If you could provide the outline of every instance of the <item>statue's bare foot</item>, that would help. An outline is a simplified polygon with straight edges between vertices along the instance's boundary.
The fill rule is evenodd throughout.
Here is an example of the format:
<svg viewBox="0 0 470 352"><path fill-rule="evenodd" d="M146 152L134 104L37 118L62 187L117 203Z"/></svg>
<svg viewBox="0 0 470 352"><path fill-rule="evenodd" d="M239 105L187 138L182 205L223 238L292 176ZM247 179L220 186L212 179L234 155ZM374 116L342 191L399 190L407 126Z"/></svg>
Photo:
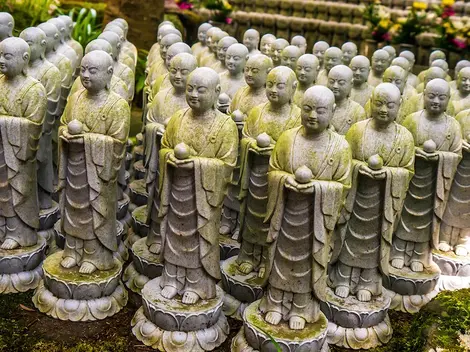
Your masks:
<svg viewBox="0 0 470 352"><path fill-rule="evenodd" d="M400 258L396 259L393 259L391 263L391 264L394 268L401 269L404 267L404 260Z"/></svg>
<svg viewBox="0 0 470 352"><path fill-rule="evenodd" d="M61 266L68 269L69 268L71 268L77 265L77 264L76 260L70 257L65 257L61 262Z"/></svg>
<svg viewBox="0 0 470 352"><path fill-rule="evenodd" d="M361 289L357 293L357 299L362 302L367 302L371 300L371 293L370 291Z"/></svg>
<svg viewBox="0 0 470 352"><path fill-rule="evenodd" d="M182 303L185 304L194 304L200 299L199 295L195 293L190 291L186 291L183 296L182 299Z"/></svg>
<svg viewBox="0 0 470 352"><path fill-rule="evenodd" d="M177 290L175 287L167 285L167 286L164 287L161 292L161 296L167 299L172 299L177 294Z"/></svg>
<svg viewBox="0 0 470 352"><path fill-rule="evenodd" d="M222 235L228 235L230 232L230 227L226 225L222 225L219 230L219 233Z"/></svg>
<svg viewBox="0 0 470 352"><path fill-rule="evenodd" d="M97 270L96 266L88 262L83 262L85 263L81 264L79 271L79 273L86 274L91 274Z"/></svg>
<svg viewBox="0 0 470 352"><path fill-rule="evenodd" d="M338 286L335 290L335 295L342 298L347 298L349 294L349 288L346 286Z"/></svg>
<svg viewBox="0 0 470 352"><path fill-rule="evenodd" d="M264 267L260 267L258 274L259 279L260 278L264 278L266 272L266 268L263 266Z"/></svg>
<svg viewBox="0 0 470 352"><path fill-rule="evenodd" d="M451 246L448 243L444 242L440 242L438 245L438 250L439 250L443 252L447 252L451 250Z"/></svg>
<svg viewBox="0 0 470 352"><path fill-rule="evenodd" d="M233 232L232 236L232 240L233 239L237 241L239 240L239 233L240 233L238 228Z"/></svg>
<svg viewBox="0 0 470 352"><path fill-rule="evenodd" d="M1 249L8 250L16 249L16 248L20 247L19 243L16 241L12 239L6 239L1 246Z"/></svg>
<svg viewBox="0 0 470 352"><path fill-rule="evenodd" d="M304 329L305 325L305 321L303 318L296 316L292 316L289 320L289 325L290 329L295 330L300 330Z"/></svg>
<svg viewBox="0 0 470 352"><path fill-rule="evenodd" d="M280 313L276 312L269 312L266 314L265 321L268 323L273 325L277 325L280 323L282 316Z"/></svg>
<svg viewBox="0 0 470 352"><path fill-rule="evenodd" d="M245 262L239 265L239 271L244 274L247 275L251 273L254 269L254 267L251 263Z"/></svg>
<svg viewBox="0 0 470 352"><path fill-rule="evenodd" d="M411 270L415 272L422 272L424 269L423 264L421 262L415 261L416 262L412 262L410 266Z"/></svg>
<svg viewBox="0 0 470 352"><path fill-rule="evenodd" d="M161 249L161 245L158 243L154 243L149 246L149 251L154 254L160 254Z"/></svg>
<svg viewBox="0 0 470 352"><path fill-rule="evenodd" d="M466 246L457 245L459 246L456 246L455 250L455 254L458 256L467 256L468 254L468 250L464 247Z"/></svg>

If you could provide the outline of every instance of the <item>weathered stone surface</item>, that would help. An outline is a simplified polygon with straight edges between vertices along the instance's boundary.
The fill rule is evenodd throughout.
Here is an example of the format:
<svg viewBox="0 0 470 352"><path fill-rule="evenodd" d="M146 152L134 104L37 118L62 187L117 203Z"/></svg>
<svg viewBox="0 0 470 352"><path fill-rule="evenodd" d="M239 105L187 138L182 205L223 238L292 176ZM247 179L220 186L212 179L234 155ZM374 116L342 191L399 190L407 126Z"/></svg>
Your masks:
<svg viewBox="0 0 470 352"><path fill-rule="evenodd" d="M132 203L138 206L143 206L147 204L148 194L146 190L146 183L145 179L139 179L141 180L136 180L132 181L129 185L129 195Z"/></svg>

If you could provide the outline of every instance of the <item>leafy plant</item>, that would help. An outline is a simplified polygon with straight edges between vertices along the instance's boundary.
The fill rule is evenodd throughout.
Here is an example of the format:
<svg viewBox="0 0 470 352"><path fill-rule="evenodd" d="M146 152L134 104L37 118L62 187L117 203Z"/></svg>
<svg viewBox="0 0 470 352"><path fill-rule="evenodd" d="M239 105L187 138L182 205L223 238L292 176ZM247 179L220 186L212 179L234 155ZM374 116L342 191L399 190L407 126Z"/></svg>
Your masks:
<svg viewBox="0 0 470 352"><path fill-rule="evenodd" d="M393 24L390 18L390 12L387 7L382 6L379 0L377 0L369 5L365 8L363 13L363 17L367 24L371 32L372 38L378 42L390 41L390 36L389 31Z"/></svg>
<svg viewBox="0 0 470 352"><path fill-rule="evenodd" d="M35 26L49 19L54 16L60 4L60 0L0 0L0 11L5 11L14 15L15 21L15 27L14 31L16 35L26 28Z"/></svg>
<svg viewBox="0 0 470 352"><path fill-rule="evenodd" d="M146 64L148 53L148 51L143 49L139 49L138 52L135 75L136 82L135 87L135 91L136 95L140 93L143 90L145 81L145 74Z"/></svg>
<svg viewBox="0 0 470 352"><path fill-rule="evenodd" d="M75 24L72 34L72 37L76 40L85 48L88 43L93 40L97 38L101 32L101 22L97 18L97 11L92 8L89 9L85 8L77 9L79 8L74 8L67 14L74 20Z"/></svg>
<svg viewBox="0 0 470 352"><path fill-rule="evenodd" d="M399 19L396 24L391 27L390 33L392 34L393 42L397 44L410 44L414 45L416 42L416 36L423 32L428 28L425 24L427 3L414 2L411 9L406 18Z"/></svg>
<svg viewBox="0 0 470 352"><path fill-rule="evenodd" d="M230 3L226 0L201 0L201 7L205 7L207 9L212 11L212 20L217 22L221 22L230 24L231 20L229 16L232 11L232 7Z"/></svg>

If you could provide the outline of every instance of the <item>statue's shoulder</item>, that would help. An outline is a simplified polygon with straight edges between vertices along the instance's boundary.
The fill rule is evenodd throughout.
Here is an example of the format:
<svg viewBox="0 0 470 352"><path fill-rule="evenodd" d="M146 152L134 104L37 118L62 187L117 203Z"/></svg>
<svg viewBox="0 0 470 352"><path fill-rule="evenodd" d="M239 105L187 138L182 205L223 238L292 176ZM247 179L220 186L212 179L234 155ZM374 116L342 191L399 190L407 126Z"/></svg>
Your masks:
<svg viewBox="0 0 470 352"><path fill-rule="evenodd" d="M31 76L27 76L25 81L20 91L23 97L27 94L40 94L45 95L45 89L43 85L42 85L40 81Z"/></svg>
<svg viewBox="0 0 470 352"><path fill-rule="evenodd" d="M401 136L403 141L407 142L411 142L411 144L414 144L414 138L411 132L405 127L397 123L395 123L397 128L398 135L400 135Z"/></svg>
<svg viewBox="0 0 470 352"><path fill-rule="evenodd" d="M330 139L331 143L335 145L335 149L339 152L350 149L350 146L348 142L344 136L334 131L330 130L327 131L330 135Z"/></svg>
<svg viewBox="0 0 470 352"><path fill-rule="evenodd" d="M123 112L129 111L130 114L130 109L128 104L126 100L116 93L112 91L111 91L105 104L105 105L104 109L108 108L110 111Z"/></svg>

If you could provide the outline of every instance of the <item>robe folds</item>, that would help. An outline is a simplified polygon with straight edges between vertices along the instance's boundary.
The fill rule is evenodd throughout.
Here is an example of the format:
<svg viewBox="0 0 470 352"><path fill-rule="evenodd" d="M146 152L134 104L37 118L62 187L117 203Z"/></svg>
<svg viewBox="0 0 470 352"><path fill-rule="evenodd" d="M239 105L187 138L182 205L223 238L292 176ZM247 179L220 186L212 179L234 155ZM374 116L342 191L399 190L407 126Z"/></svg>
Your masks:
<svg viewBox="0 0 470 352"><path fill-rule="evenodd" d="M70 97L61 120L61 125L59 129L59 137L70 121L77 120L83 124L83 147L78 146L73 142L68 142L63 137L60 140L59 188L61 192L60 206L62 217L61 226L64 234L83 240L92 240L96 239L106 248L111 251L117 251L116 214L116 190L118 173L121 167L121 162L125 154L125 147L128 137L130 122L130 110L127 102L114 92L110 92L104 104L96 107L90 106L90 101L86 99L87 90L83 88ZM72 151L84 155L84 170L77 174L68 175L74 164L68 165ZM69 182L69 178L77 180L81 184L86 184L87 195L74 193L74 185ZM83 231L80 224L88 224L91 220L91 224L87 227L90 231ZM85 209L75 207L82 203L87 205Z"/></svg>
<svg viewBox="0 0 470 352"><path fill-rule="evenodd" d="M236 163L238 146L238 133L236 125L231 118L215 110L213 112L212 123L206 136L203 137L197 134L192 126L196 126L201 123L191 116L192 112L190 108L176 112L170 120L163 136L159 157L159 168L160 176L159 183L160 203L159 216L161 223L162 250L161 255L163 260L168 235L177 236L173 231L181 232L180 227L185 224L170 223L172 186L175 181L172 176L178 171L167 162L178 144L184 143L191 148L193 168L190 173L193 180L195 194L190 196L194 196L195 200L194 215L196 219L196 232L199 242L199 259L206 273L215 280L220 279L219 254L219 225L222 206L227 187L230 181L233 169ZM180 255L184 257L184 251L182 247Z"/></svg>
<svg viewBox="0 0 470 352"><path fill-rule="evenodd" d="M351 146L353 159L352 164L352 186L348 193L335 233L335 245L331 263L335 264L338 260L346 265L363 269L378 268L386 276L388 272L389 260L392 241L392 236L401 212L408 187L414 171L414 149L413 138L410 132L403 127L394 123L395 128L393 144L384 152L380 153L376 150L371 150L365 147L368 136L367 129L373 120L368 119L354 124L346 135L346 139ZM369 157L377 153L383 158L383 165L386 175L385 180L373 180L359 173L361 166L367 165ZM379 228L369 229L379 237L372 241L380 246L375 254L366 244L372 239L368 236L372 233L366 230L366 224L360 225L361 220L369 218L374 219L379 216L376 224ZM367 198L371 196L359 194L359 180L364 183L370 180L371 184L368 188L372 189L375 182L381 191L374 194L374 199ZM371 205L364 205L366 201L377 206L372 215L368 213ZM353 224L348 223L354 218L359 228L349 229ZM354 258L354 256L364 251L364 258ZM359 229L368 232L356 234ZM358 236L358 238L351 238L351 236Z"/></svg>

